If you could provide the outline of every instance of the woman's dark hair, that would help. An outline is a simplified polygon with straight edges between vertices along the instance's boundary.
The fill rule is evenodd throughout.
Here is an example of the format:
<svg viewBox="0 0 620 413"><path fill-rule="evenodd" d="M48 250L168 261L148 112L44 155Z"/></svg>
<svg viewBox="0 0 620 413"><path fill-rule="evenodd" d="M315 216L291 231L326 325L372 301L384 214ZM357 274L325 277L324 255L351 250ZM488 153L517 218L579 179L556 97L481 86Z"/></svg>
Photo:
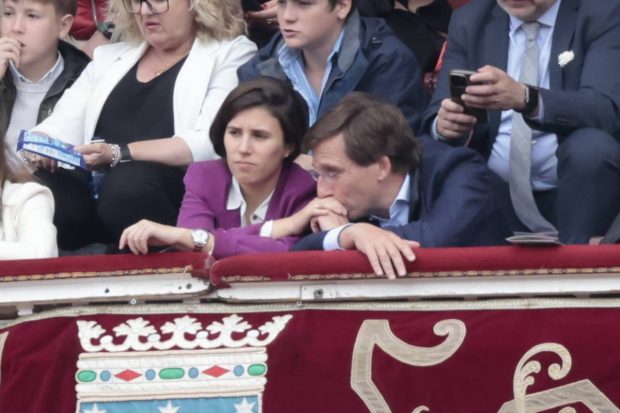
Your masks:
<svg viewBox="0 0 620 413"><path fill-rule="evenodd" d="M216 153L222 158L226 157L224 138L228 122L242 111L258 107L265 109L278 121L283 132L284 143L292 148L291 154L283 161L291 162L300 154L302 141L308 127L308 109L304 100L287 82L267 77L258 77L240 85L231 92L224 101L215 117L210 130L210 138Z"/></svg>

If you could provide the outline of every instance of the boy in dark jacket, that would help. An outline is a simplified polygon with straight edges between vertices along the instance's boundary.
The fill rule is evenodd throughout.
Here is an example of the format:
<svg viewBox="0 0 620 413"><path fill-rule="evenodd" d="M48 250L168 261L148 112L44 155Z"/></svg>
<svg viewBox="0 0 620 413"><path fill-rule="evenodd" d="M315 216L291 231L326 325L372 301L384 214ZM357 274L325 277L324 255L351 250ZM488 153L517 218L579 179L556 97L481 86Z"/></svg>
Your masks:
<svg viewBox="0 0 620 413"><path fill-rule="evenodd" d="M89 61L88 57L79 50L60 39L66 36L71 27L76 9L76 0L5 0L2 5L3 11L0 21L0 124L6 132L7 149L11 152L15 153L19 132L23 129L29 130L51 114L54 106L65 90L75 81ZM21 161L33 161L25 153Z"/></svg>
<svg viewBox="0 0 620 413"><path fill-rule="evenodd" d="M410 50L400 42L381 19L360 17L354 6L353 0L319 0L308 2L297 0L283 0L278 3L277 12L280 30L266 46L260 49L257 55L238 70L240 82L262 75L290 81L308 104L310 124L312 124L351 91L361 91L384 97L399 108L405 115L412 129L418 130L422 113L427 103L423 90L419 65Z"/></svg>

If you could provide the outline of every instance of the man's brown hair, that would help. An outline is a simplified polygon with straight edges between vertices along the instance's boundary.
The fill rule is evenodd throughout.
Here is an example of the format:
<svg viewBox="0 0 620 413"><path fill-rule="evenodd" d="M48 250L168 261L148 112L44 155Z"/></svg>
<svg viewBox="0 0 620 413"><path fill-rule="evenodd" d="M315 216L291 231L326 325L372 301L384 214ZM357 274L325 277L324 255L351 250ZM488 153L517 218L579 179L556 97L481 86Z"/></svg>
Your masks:
<svg viewBox="0 0 620 413"><path fill-rule="evenodd" d="M420 146L405 118L401 111L395 106L382 98L361 92L353 92L344 98L317 122L307 133L304 144L307 149L312 149L322 142L341 134L344 140L346 155L359 166L367 166L378 161L384 155L390 159L393 172L407 172L418 168L420 160Z"/></svg>

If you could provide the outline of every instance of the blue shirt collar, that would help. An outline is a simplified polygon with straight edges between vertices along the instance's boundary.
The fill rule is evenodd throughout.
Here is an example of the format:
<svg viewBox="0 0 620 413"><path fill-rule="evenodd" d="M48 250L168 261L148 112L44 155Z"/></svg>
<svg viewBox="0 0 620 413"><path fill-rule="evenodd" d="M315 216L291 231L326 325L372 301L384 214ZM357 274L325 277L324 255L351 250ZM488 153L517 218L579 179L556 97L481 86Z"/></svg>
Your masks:
<svg viewBox="0 0 620 413"><path fill-rule="evenodd" d="M559 10L561 0L556 0L554 4L540 17L536 20L542 25L551 28L555 26L555 24ZM518 30L525 21L513 16L510 16L510 34L512 35L517 30Z"/></svg>
<svg viewBox="0 0 620 413"><path fill-rule="evenodd" d="M303 66L303 59L302 54L300 49L294 48L289 47L284 41L282 45L278 50L278 59L282 67L283 66L288 66L292 64L296 60L300 61ZM344 34L344 28L340 33L334 45L330 54L327 59L327 62L330 62L339 52L341 48L343 40Z"/></svg>
<svg viewBox="0 0 620 413"><path fill-rule="evenodd" d="M396 197L389 208L389 218L383 218L375 216L371 216L375 219L383 226L388 225L404 225L404 223L389 222L402 216L405 211L404 210L406 207L406 213L404 216L408 222L410 195L410 181L411 179L410 174L407 174L404 179L402 184Z"/></svg>

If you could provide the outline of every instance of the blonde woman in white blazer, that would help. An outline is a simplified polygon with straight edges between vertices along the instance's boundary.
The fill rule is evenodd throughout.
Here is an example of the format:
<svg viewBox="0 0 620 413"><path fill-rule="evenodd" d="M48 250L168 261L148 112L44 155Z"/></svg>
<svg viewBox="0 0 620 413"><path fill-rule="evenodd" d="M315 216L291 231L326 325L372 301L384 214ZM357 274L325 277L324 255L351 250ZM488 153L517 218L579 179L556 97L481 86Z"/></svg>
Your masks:
<svg viewBox="0 0 620 413"><path fill-rule="evenodd" d="M124 228L144 218L174 226L183 193L183 168L192 162L216 158L208 136L210 125L223 100L238 83L236 69L256 53L256 46L241 34L246 31L239 0L112 0L111 8L117 12L115 23L127 42L98 47L95 51L94 59L71 88L66 91L51 115L34 129L77 145L91 170L104 172L102 180L93 187L90 174L77 170L70 171L59 168L51 161L29 155L32 164L42 169L38 174L50 186L56 197L56 212L55 221L59 231L59 245L64 249L75 249L92 242L115 243ZM91 143L101 137L106 143Z"/></svg>

